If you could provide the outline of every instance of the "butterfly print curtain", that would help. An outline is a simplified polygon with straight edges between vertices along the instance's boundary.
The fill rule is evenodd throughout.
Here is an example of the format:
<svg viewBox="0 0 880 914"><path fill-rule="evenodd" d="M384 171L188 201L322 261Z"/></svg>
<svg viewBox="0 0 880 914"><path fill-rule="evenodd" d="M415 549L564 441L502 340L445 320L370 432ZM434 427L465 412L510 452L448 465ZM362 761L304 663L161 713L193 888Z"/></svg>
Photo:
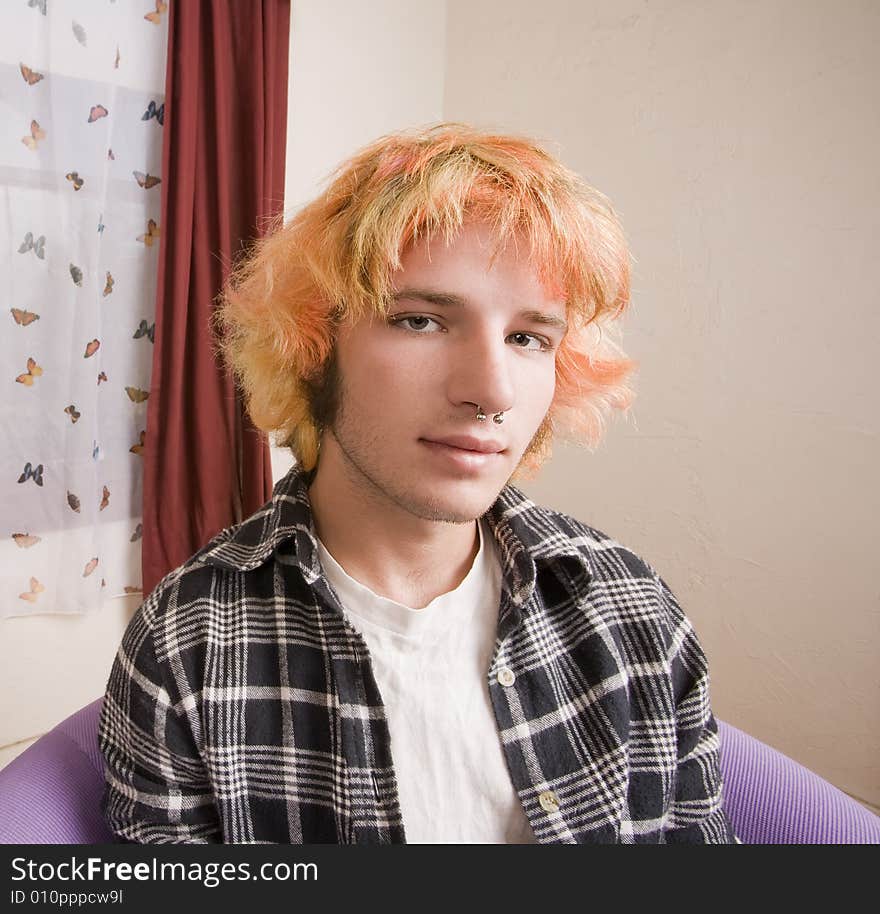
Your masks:
<svg viewBox="0 0 880 914"><path fill-rule="evenodd" d="M0 351L0 615L83 612L100 609L103 601L141 590L141 512L143 448L154 339L167 31L167 5L163 2L72 0L5 0L0 9L0 138L0 258L5 296Z"/></svg>

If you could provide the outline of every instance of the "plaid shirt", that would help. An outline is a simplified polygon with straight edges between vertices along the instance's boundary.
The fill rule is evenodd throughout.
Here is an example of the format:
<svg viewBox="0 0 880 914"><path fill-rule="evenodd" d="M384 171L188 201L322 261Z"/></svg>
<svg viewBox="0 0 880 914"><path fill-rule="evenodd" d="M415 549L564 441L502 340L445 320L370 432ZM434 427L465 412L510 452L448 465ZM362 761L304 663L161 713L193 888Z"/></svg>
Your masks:
<svg viewBox="0 0 880 914"><path fill-rule="evenodd" d="M116 835L134 842L403 843L405 839L385 714L364 640L347 619L320 565L307 491L309 477L294 470L276 484L272 500L239 526L227 529L157 586L132 619L112 668L98 736L106 764L105 816ZM734 838L721 805L717 728L710 710L706 660L689 622L665 583L644 561L603 534L567 516L536 505L508 485L486 515L499 547L503 576L496 645L486 676L510 778L539 843L730 842Z"/></svg>

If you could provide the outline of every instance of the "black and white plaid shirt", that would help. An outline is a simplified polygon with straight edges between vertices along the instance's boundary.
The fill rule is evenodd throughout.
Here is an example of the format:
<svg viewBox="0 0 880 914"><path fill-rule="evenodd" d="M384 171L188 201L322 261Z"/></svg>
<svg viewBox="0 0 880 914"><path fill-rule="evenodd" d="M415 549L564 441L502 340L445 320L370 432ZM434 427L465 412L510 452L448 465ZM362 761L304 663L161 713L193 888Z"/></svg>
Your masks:
<svg viewBox="0 0 880 914"><path fill-rule="evenodd" d="M386 719L364 640L347 619L321 568L308 497L308 477L293 471L276 484L272 500L244 523L223 532L159 584L132 619L112 668L98 736L108 772L103 808L113 831L125 840L140 842L402 843L405 839ZM503 576L496 648L486 676L509 774L537 839L541 843L731 842L734 838L722 808L716 725L710 710L706 660L689 622L661 577L631 551L575 519L535 505L514 487L506 487L486 516L497 541Z"/></svg>

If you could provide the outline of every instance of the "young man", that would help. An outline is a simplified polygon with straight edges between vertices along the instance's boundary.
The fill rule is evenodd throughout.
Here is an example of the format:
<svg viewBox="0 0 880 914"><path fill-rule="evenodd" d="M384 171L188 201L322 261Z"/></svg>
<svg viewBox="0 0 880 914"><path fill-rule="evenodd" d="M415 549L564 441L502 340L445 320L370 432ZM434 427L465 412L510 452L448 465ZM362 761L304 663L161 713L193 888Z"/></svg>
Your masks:
<svg viewBox="0 0 880 914"><path fill-rule="evenodd" d="M298 463L256 515L220 535L157 586L131 622L111 674L99 735L107 766L106 816L117 835L137 842L443 843L727 842L734 839L722 808L716 727L709 705L706 661L689 623L658 573L629 550L583 523L533 504L508 481L541 465L554 432L596 443L609 408L627 406L630 364L609 340L608 330L628 300L628 251L608 201L532 142L451 125L381 139L342 167L324 194L264 240L228 285L220 314L224 352L246 391L253 420L291 446Z"/></svg>

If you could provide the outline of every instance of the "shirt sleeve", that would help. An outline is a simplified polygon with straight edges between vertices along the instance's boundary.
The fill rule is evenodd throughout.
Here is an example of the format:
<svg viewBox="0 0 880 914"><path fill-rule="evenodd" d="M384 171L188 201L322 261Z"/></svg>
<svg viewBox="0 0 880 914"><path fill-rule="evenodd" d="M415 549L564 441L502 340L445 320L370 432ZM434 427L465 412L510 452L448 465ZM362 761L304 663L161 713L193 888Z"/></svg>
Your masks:
<svg viewBox="0 0 880 914"><path fill-rule="evenodd" d="M708 664L692 626L665 582L659 579L672 630L669 662L675 706L675 724L677 752L677 769L665 835L666 843L734 843L736 839L722 804L722 781L720 767L718 728L710 707Z"/></svg>
<svg viewBox="0 0 880 914"><path fill-rule="evenodd" d="M149 609L159 600L156 590L129 623L111 671L99 725L99 745L104 757L106 780L102 808L109 827L122 841L146 844L188 843L220 843L222 838L211 785L185 714L171 702L167 680L169 666L157 660L153 630L149 622Z"/></svg>

